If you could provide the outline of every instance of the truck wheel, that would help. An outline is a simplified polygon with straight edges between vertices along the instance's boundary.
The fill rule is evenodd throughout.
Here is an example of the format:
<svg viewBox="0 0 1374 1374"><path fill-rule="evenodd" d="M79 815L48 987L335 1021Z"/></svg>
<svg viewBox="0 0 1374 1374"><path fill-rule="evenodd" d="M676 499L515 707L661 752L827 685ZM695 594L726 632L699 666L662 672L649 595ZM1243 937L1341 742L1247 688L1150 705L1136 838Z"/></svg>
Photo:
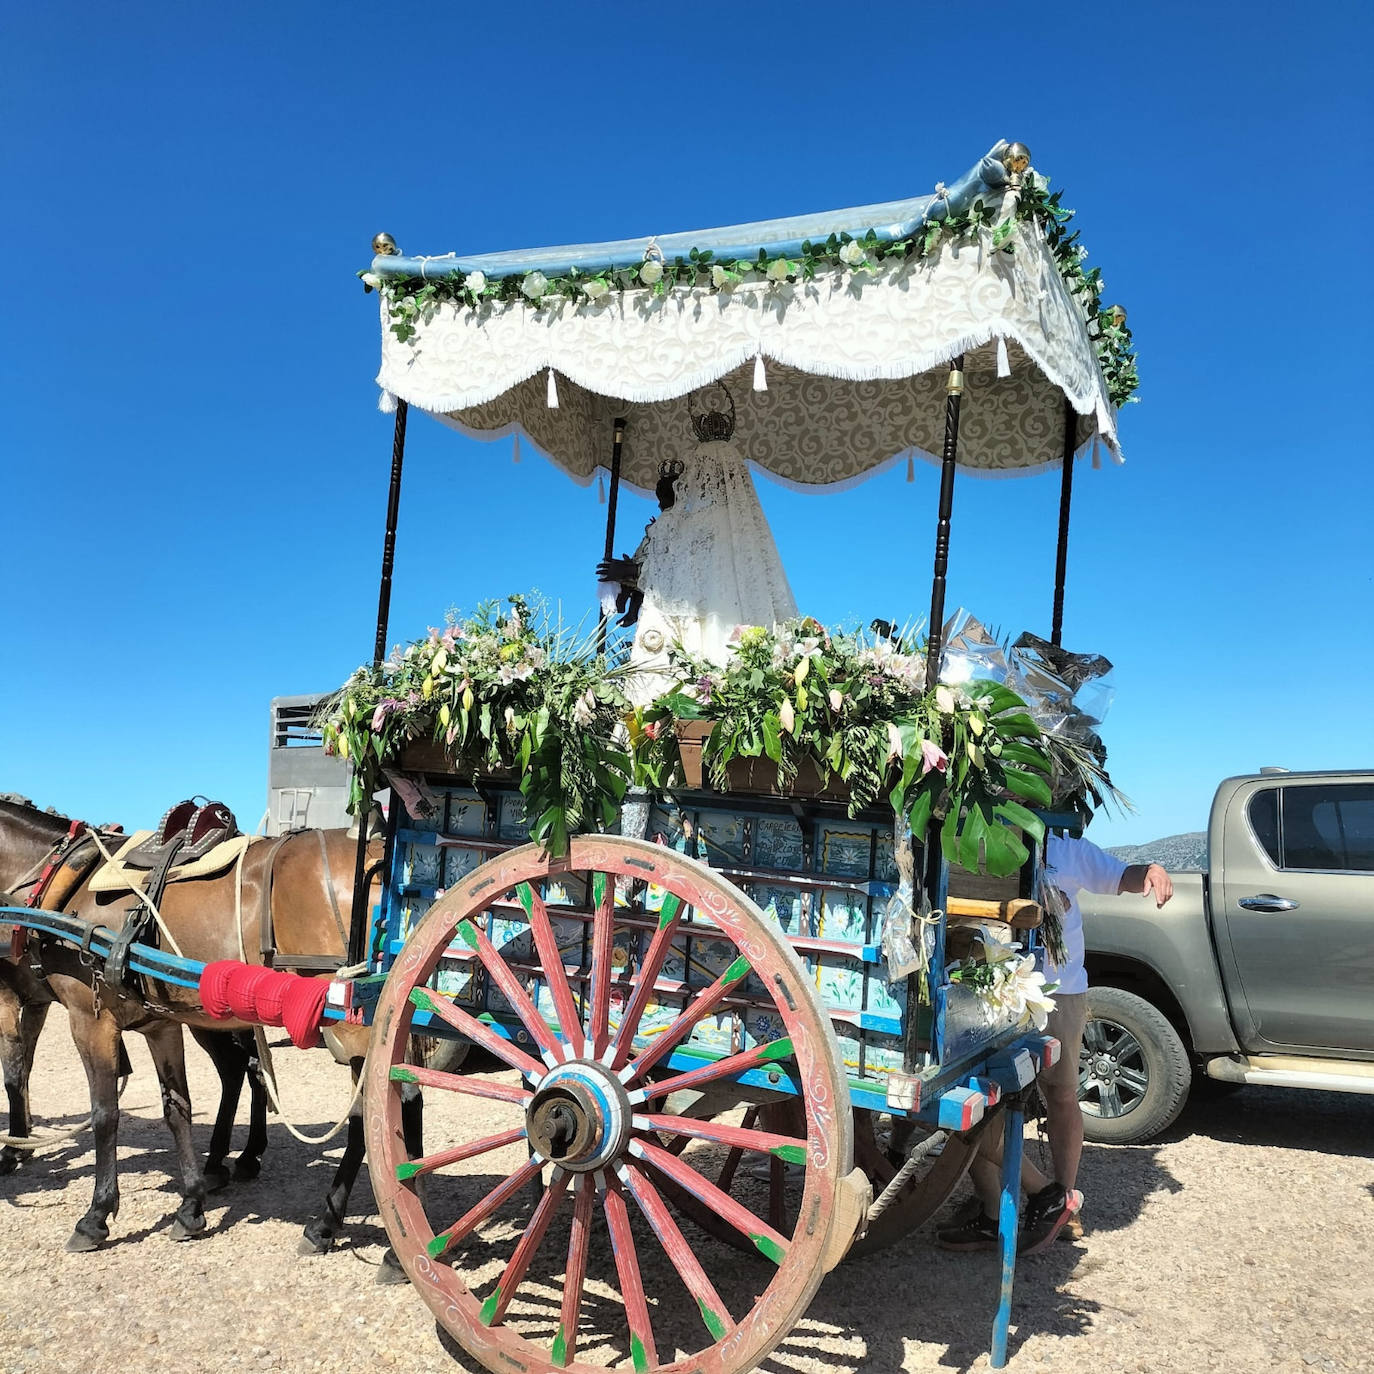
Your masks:
<svg viewBox="0 0 1374 1374"><path fill-rule="evenodd" d="M1176 1029L1160 1011L1140 997L1115 987L1091 988L1087 995L1087 1017L1079 1068L1079 1102L1083 1113L1085 1137L1094 1142L1128 1144L1148 1141L1166 1129L1176 1119L1186 1102L1193 1073L1188 1053Z"/></svg>

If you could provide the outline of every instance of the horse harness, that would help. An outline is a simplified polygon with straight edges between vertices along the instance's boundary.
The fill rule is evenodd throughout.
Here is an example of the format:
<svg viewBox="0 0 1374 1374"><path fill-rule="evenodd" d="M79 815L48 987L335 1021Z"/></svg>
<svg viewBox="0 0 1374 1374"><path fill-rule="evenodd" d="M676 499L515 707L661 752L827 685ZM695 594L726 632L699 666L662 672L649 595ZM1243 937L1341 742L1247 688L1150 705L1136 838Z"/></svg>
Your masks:
<svg viewBox="0 0 1374 1374"><path fill-rule="evenodd" d="M106 982L119 986L126 981L131 945L157 941L156 914L174 864L186 865L204 856L217 845L240 834L234 815L225 804L199 798L181 802L167 810L153 835L121 858L126 867L148 873L148 880L140 892L140 902L129 911L105 961L103 976Z"/></svg>

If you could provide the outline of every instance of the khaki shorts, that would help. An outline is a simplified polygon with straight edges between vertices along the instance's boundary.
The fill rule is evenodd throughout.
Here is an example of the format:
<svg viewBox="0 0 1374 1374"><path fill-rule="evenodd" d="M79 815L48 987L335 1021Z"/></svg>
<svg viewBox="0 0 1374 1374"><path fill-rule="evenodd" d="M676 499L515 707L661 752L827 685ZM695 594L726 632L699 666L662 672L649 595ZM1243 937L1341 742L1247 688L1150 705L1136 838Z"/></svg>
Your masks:
<svg viewBox="0 0 1374 1374"><path fill-rule="evenodd" d="M1057 1064L1039 1074L1040 1084L1047 1086L1059 1086L1076 1091L1079 1077L1079 1061L1087 1012L1086 993L1055 995L1056 1009L1049 1015L1045 1033L1059 1040L1061 1053Z"/></svg>

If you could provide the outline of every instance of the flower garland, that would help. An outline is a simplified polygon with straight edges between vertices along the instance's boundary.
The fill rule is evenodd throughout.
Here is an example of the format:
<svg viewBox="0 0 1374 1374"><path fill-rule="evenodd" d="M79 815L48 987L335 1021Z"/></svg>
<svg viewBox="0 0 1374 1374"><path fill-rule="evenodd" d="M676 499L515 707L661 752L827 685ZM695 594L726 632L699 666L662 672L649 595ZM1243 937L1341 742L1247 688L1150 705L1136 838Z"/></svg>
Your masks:
<svg viewBox="0 0 1374 1374"><path fill-rule="evenodd" d="M553 623L544 607L513 595L506 603L488 602L467 620L451 619L444 629L432 628L427 637L395 651L380 668L360 667L322 709L320 719L325 751L349 759L353 766L348 810L356 814L383 784L384 771L399 767L406 744L427 739L440 743L458 772L508 772L518 777L532 838L557 856L566 852L570 834L610 824L630 781L630 759L615 738L629 707L618 687L618 673L598 657L595 644Z"/></svg>
<svg viewBox="0 0 1374 1374"><path fill-rule="evenodd" d="M924 655L902 640L828 631L812 618L802 618L771 628L749 627L738 632L724 668L672 649L669 662L684 684L638 714L632 728L637 780L658 788L678 781L677 721L698 719L715 722L701 756L715 787L727 788L731 761L764 758L776 765L779 790L785 793L804 760L814 765L824 783L837 778L848 790L851 815L885 798L919 835L933 818L939 825L942 850L951 864L1000 876L1016 872L1028 857L1022 834L1039 841L1044 825L1026 804L1050 805L1049 761L1022 697L993 681L926 687Z"/></svg>
<svg viewBox="0 0 1374 1374"><path fill-rule="evenodd" d="M401 343L412 340L438 307L447 303L477 309L488 304L523 302L536 310L561 303L594 305L614 292L646 290L659 298L679 289L727 292L744 283L781 284L812 281L823 270L852 274L875 273L884 261L928 258L944 244L961 244L989 231L994 249L1013 252L1015 223L1033 221L1044 235L1057 268L1071 294L1083 310L1113 406L1119 407L1134 399L1140 380L1123 309L1103 306L1101 269L1084 267L1086 251L1066 229L1075 212L1060 205L1060 191L1050 194L1046 182L1028 173L1020 192L1015 216L998 223L999 204L975 200L967 211L922 223L906 238L882 241L871 228L865 235L832 234L823 242L804 241L797 256L771 255L761 247L756 257L716 260L713 251L694 249L670 262L652 248L642 264L570 270L552 277L538 270L499 277L451 268L420 277L385 279L373 271L358 272L366 290L381 290L387 305L391 331Z"/></svg>

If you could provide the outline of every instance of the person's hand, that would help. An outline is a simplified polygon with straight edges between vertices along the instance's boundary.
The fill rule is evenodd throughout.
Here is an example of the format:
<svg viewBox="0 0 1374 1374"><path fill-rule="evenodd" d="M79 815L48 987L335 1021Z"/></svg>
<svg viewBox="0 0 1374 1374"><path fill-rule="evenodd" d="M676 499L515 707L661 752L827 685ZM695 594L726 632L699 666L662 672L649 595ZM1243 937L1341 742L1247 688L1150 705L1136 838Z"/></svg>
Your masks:
<svg viewBox="0 0 1374 1374"><path fill-rule="evenodd" d="M1152 892L1155 897L1157 909L1163 907L1173 896L1173 884L1166 870L1157 863L1151 863L1146 868L1142 895L1147 895Z"/></svg>
<svg viewBox="0 0 1374 1374"><path fill-rule="evenodd" d="M596 574L599 581L617 583L624 587L633 587L637 586L640 569L637 561L631 558L622 557L606 559L597 565Z"/></svg>

